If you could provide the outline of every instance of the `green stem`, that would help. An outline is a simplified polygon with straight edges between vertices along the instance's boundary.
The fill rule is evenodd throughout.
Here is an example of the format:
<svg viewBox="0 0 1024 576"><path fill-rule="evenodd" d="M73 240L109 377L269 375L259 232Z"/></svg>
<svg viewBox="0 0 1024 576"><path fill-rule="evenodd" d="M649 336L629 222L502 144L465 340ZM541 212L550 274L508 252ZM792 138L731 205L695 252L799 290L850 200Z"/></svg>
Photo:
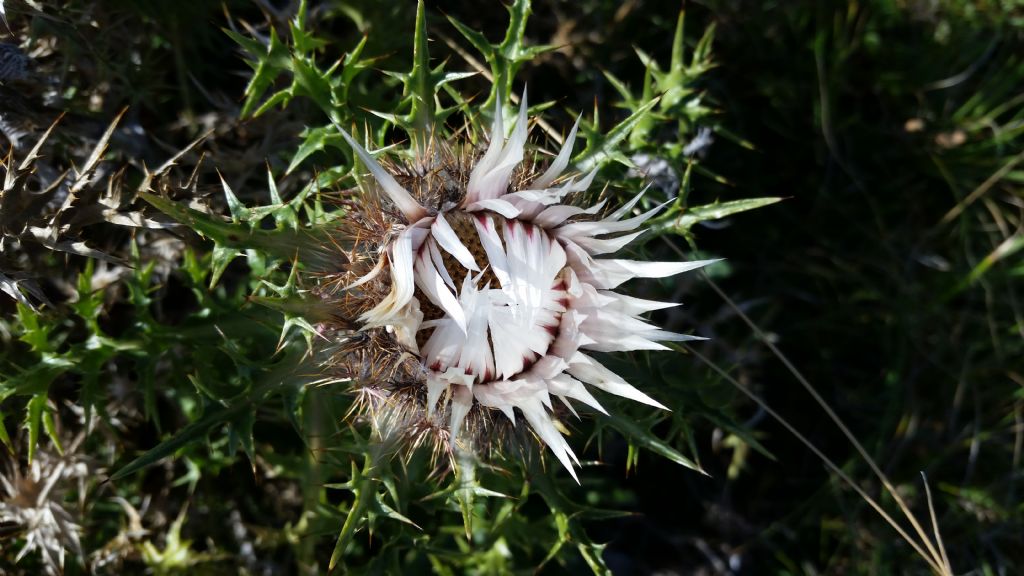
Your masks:
<svg viewBox="0 0 1024 576"><path fill-rule="evenodd" d="M305 491L303 518L302 522L306 523L317 514L317 507L321 500L322 487L319 458L320 459L323 428L321 416L322 412L321 401L319 397L319 390L315 387L307 388L306 405L304 410L305 418L305 428L308 432L310 443L306 458ZM311 538L300 538L297 556L300 573L304 576L312 576L320 573L315 556L315 540Z"/></svg>

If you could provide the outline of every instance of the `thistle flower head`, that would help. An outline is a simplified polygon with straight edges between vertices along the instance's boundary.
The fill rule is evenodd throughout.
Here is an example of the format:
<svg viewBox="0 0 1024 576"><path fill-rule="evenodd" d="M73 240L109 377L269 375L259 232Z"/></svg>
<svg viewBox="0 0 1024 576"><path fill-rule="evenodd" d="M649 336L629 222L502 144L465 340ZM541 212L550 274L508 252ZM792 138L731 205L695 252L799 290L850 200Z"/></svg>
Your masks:
<svg viewBox="0 0 1024 576"><path fill-rule="evenodd" d="M65 498L69 484L76 481L82 484L89 474L86 464L74 456L60 456L41 450L24 470L13 460L7 462L6 469L0 470L0 526L11 530L25 541L14 561L19 561L29 554L38 551L46 574L54 575L63 573L65 551L69 550L80 558L82 553L79 536L81 529L65 506Z"/></svg>
<svg viewBox="0 0 1024 576"><path fill-rule="evenodd" d="M389 361L382 354L358 356L373 365L375 381L401 382L387 393L414 395L426 421L443 423L451 442L467 444L477 441L465 430L471 413L501 412L514 425L518 410L536 435L574 476L573 463L579 462L555 425L553 398L575 413L574 400L605 413L592 388L661 408L665 407L602 365L593 354L597 352L668 349L658 342L694 338L664 331L641 318L642 313L675 305L639 299L614 291L628 279L666 277L702 266L708 262L646 262L608 257L644 233L642 225L665 205L634 215L642 194L603 216L604 201L587 207L574 203L592 183L596 173L566 174L578 126L574 126L562 148L544 172L537 175L523 158L529 130L525 94L511 135L505 140L500 97L496 106L489 146L474 162L455 158L454 153L436 146L417 166L384 166L342 130L343 135L375 180L381 204L353 203L356 212L347 216L348 237L355 239L346 284L334 293L363 333L362 341L384 337L393 341ZM419 369L408 370L410 359Z"/></svg>

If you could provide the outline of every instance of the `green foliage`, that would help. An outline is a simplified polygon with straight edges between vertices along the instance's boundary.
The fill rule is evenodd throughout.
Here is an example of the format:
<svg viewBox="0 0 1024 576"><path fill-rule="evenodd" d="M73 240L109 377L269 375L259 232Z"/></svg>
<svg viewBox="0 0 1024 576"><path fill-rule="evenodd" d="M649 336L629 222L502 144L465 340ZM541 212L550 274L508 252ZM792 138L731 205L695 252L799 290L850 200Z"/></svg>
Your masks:
<svg viewBox="0 0 1024 576"><path fill-rule="evenodd" d="M512 94L514 90L513 83L518 72L524 64L554 48L546 45L527 46L525 38L527 22L532 11L531 0L517 0L507 8L510 17L503 41L499 44L492 44L482 33L469 27L452 17L447 18L459 32L481 55L490 67L492 86L487 100L480 105L480 110L489 110L493 108L496 99L503 95Z"/></svg>
<svg viewBox="0 0 1024 576"><path fill-rule="evenodd" d="M0 359L4 417L22 414L26 437L0 435L9 450L25 450L29 460L46 444L57 450L67 446L68 407L81 406L84 427L101 426L120 436L124 420L153 439L127 443L105 453L108 480L101 488L121 499L125 516L107 508L90 519L90 545L110 549L115 565L141 564L159 575L212 567L231 557L219 548L203 548L182 495L169 498L161 537L139 538L141 527L156 520L136 513L150 475L162 469L196 499L217 498L212 479L240 466L257 479L281 477L304 495L284 530L273 520L261 528L267 552L309 573L344 563L348 569L382 570L402 560L444 573L513 571L529 565L580 567L607 574L602 545L588 536L585 523L623 517L624 511L574 503L574 489L537 454L485 464L466 456L449 476L437 478L428 458L415 454L399 468L391 453L359 424L342 420L352 401L337 384L320 376L316 320L332 313L308 299L298 273L325 271L342 263L330 233L332 221L345 213L325 203L322 192L352 182L352 163L339 131L363 123L369 140L399 156L425 149L431 138L451 138L464 122L478 141L496 98L516 94L516 78L522 69L554 48L529 42L530 1L511 4L504 40L497 44L451 15L449 21L490 68L488 99L476 103L452 85L486 71L449 72L452 62L430 56L431 14L421 1L412 27L411 60L392 62L385 52L368 53L374 33L336 39L324 33L337 15L302 1L294 15L272 14L262 26L230 12L222 32L241 49L251 72L236 116L253 122L312 111L295 147L270 157L264 185L248 181L249 165L220 165L214 181L220 194L196 194L212 176L202 165L206 134L156 169L117 180L110 205L123 211L110 223L135 225L140 234L108 245L118 257L80 248L74 295L38 309L13 280L5 284L20 299L13 322L5 323L19 350ZM706 35L686 67L674 51L671 69L663 75L654 60L641 56L656 80L639 105L607 132L599 129L596 115L582 124L585 142L575 162L581 170L631 164L630 156L641 151L663 153L659 144L639 141L659 122L675 123L682 138L712 111L692 104L700 98L692 87L708 69L711 34ZM611 417L585 413L580 436L591 426L595 449L624 437L630 447L625 470L635 469L642 450L699 471L689 414L640 418L617 404ZM71 185L74 194L90 198L102 158L118 135L116 121L99 137ZM148 246L171 230L187 244L169 263L154 258ZM123 267L112 282L103 282L92 256ZM291 428L291 438L260 435L261 426ZM374 16L355 9L338 13L367 25ZM8 161L8 189L26 181ZM389 146L394 128L408 136L410 146ZM46 133L18 170L25 172L50 133ZM668 440L650 429L671 419ZM671 213L692 211L680 197ZM635 195L638 181L614 193ZM664 225L664 234L684 229L678 222ZM712 219L732 212L691 212ZM127 396L116 396L113 381L126 388ZM551 109L555 103L543 101L532 110ZM684 39L680 20L675 46ZM384 96L393 87L401 97ZM405 72L373 72L378 67Z"/></svg>
<svg viewBox="0 0 1024 576"><path fill-rule="evenodd" d="M812 8L711 1L681 13L648 1L626 4L587 0L569 10L555 2L512 1L496 15L465 2L442 14L428 3L326 2L216 4L65 0L53 6L9 2L6 17L38 73L0 88L0 117L25 120L29 135L4 158L0 214L0 444L14 467L51 455L86 458L91 474L75 491L85 557L66 562L66 573L414 573L464 574L692 571L742 562L769 573L884 573L914 565L907 550L891 544L879 524L721 378L728 373L764 395L859 479L863 464L836 441L727 309L718 312L699 283L652 282L636 289L640 297L693 301L694 308L655 312L657 320L715 338L705 346L719 373L689 355L637 354L610 359L607 365L671 408L668 412L602 396L608 415L589 410L557 422L584 462L579 486L540 451L513 452L486 462L455 453L456 467L444 471L423 450L403 459L369 422L352 416L355 401L345 384L322 374L326 353L318 324L337 312L312 298L302 276L333 270L345 261L331 226L347 216L344 200L359 173L340 130L353 134L382 157L412 159L435 138L482 142L497 102L509 119L528 82L532 114L545 113L528 152L541 158L580 114L574 167L611 184L600 193L612 206L650 186L637 209L666 205L636 250L653 259L730 257L707 270L801 362L919 510L926 509L916 472L927 469L953 566L1007 571L1008 534L1019 533L1021 509L1015 503L1021 409L1020 216L1022 173L1021 8L1012 2L907 6L882 1ZM42 570L36 555L12 563L26 537L17 530L0 553L0 572ZM744 233L713 231L743 221Z"/></svg>

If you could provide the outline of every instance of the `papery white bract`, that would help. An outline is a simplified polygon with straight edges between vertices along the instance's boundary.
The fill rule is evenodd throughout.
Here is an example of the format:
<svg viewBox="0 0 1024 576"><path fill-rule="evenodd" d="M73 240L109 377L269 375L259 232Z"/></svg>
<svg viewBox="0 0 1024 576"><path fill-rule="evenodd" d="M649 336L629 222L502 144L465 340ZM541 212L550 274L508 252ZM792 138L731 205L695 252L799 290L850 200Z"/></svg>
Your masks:
<svg viewBox="0 0 1024 576"><path fill-rule="evenodd" d="M558 155L545 172L521 190L510 190L512 175L523 160L528 132L525 93L510 138L505 139L500 97L497 102L489 147L472 168L461 203L428 210L351 137L344 136L406 221L406 227L385 247L391 291L374 307L360 316L365 328L387 327L406 350L418 356L426 371L427 411L433 418L440 402L450 403L447 426L453 439L458 442L465 418L475 404L501 411L515 424L517 408L534 431L575 478L573 463L578 461L552 420L553 396L575 413L572 400L605 412L590 387L657 407L666 408L602 365L591 353L642 350L668 350L661 342L699 339L662 330L641 318L643 313L675 305L639 299L612 291L630 278L662 278L704 266L713 261L651 262L606 258L643 234L642 225L665 205L633 215L643 193L601 219L596 216L604 204L586 207L566 203L571 196L586 190L596 174L565 176L578 126L574 126ZM370 275L384 271L376 265Z"/></svg>

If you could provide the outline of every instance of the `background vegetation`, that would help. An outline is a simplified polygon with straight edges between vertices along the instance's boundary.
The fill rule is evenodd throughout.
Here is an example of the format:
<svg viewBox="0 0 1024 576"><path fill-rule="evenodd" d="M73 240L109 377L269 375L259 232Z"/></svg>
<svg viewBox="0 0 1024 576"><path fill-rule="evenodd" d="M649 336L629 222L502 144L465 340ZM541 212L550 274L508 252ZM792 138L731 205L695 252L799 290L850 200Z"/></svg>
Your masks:
<svg viewBox="0 0 1024 576"><path fill-rule="evenodd" d="M343 567L351 572L526 573L880 574L929 572L928 565L811 451L715 370L724 371L776 409L896 517L896 507L862 457L765 342L782 350L853 432L931 532L925 486L954 572L1013 575L1021 565L1021 453L1024 448L1024 306L1021 217L1024 206L1024 5L1018 1L755 2L746 0L518 2L509 10L460 1L428 2L418 37L416 3L363 1L255 2L89 1L35 2L7 0L0 59L0 126L7 151L0 209L0 390L5 479L34 462L71 462L55 496L82 526L81 556L66 559L66 573L323 573L342 531ZM735 307L700 276L637 287L642 293L685 301L685 308L657 320L712 339L689 352L620 358L615 366L674 412L614 404L614 421L583 415L570 440L589 461L577 487L565 473L532 457L476 470L474 478L432 473L427 458L395 459L347 536L341 528L365 492L363 457L375 444L371 427L343 418L352 402L340 384L316 386L302 316L286 305L301 286L276 240L339 216L324 198L352 185L348 153L331 123L366 127L378 145L403 142L422 111L413 98L425 69L413 56L417 38L430 38L428 86L437 90L447 130L476 132L494 79L519 95L525 84L550 129L534 128L534 140L547 148L583 112L586 139L576 163L602 165L600 179L624 197L650 179L661 197L681 196L642 250L665 257L700 253L728 259L708 272ZM44 566L37 553L14 562L25 541L22 526L1 524L0 572L35 574ZM172 207L190 204L208 215L180 227ZM147 186L158 194L155 207L135 194Z"/></svg>

